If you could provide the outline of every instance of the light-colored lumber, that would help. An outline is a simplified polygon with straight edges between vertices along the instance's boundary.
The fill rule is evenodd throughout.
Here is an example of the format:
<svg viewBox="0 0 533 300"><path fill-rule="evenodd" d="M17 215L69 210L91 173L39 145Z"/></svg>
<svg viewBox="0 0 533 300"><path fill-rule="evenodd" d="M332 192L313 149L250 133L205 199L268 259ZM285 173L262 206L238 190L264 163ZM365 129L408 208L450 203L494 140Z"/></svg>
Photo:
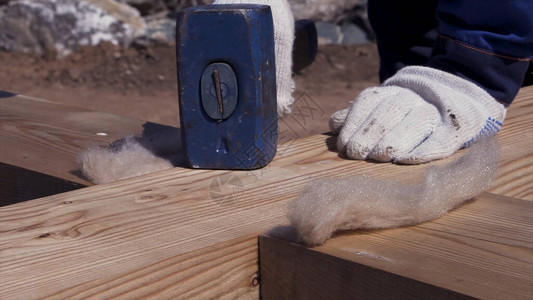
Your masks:
<svg viewBox="0 0 533 300"><path fill-rule="evenodd" d="M0 208L0 299L65 298L105 298L129 299L148 296L177 299L224 297L230 299L238 297L257 298L259 290L254 279L257 275L257 236L266 230L286 223L286 205L310 180L321 177L366 174L376 177L409 181L421 178L427 165L417 166L403 166L346 160L334 151L335 137L319 135L295 141L285 140L282 151L268 167L253 172L200 170L177 168L103 185L95 186ZM525 163L522 158L533 151L524 133L531 128L507 129L505 125L500 138L506 138L508 151L502 151L502 165L520 169L523 165L508 164L514 161ZM214 190L213 185L227 180L225 176L236 176L241 184ZM509 192L531 195L532 183L527 182ZM22 130L14 120L6 129L34 133L29 129ZM500 180L495 188L502 187L515 179L512 175ZM526 127L530 119L520 113L515 117L527 120L514 123ZM35 145L55 145L50 141L42 142L37 133ZM513 114L511 106L508 123L513 124ZM531 115L533 107L528 105L524 109ZM77 139L73 137L59 139L68 142ZM80 119L73 113L72 120ZM2 109L2 114L11 115Z"/></svg>
<svg viewBox="0 0 533 300"><path fill-rule="evenodd" d="M85 185L91 185L90 182L78 176L76 172L79 168L76 157L83 150L92 145L105 146L114 141L127 135L142 135L143 127L148 122L101 112L95 112L84 109L35 98L18 95L10 97L0 98L0 162Z"/></svg>
<svg viewBox="0 0 533 300"><path fill-rule="evenodd" d="M523 199L533 200L533 85L522 89L515 100L507 110L507 114L502 131L498 135L499 139L500 149L503 159L500 165L499 174L491 189L492 193ZM510 152L513 153L514 159L505 155Z"/></svg>
<svg viewBox="0 0 533 300"><path fill-rule="evenodd" d="M533 203L524 199L532 200L533 168L533 86L522 90L518 98L508 112L507 119L499 138L503 158L500 165L499 175L492 188L491 192L522 198L518 199L487 193L442 218L416 226L389 230L353 232L338 235L322 246L311 249L267 236L260 237L262 299L344 299L349 298L372 299L457 299L474 297L485 299L531 299L533 295ZM507 155L514 152L513 158Z"/></svg>
<svg viewBox="0 0 533 300"><path fill-rule="evenodd" d="M476 200L437 220L410 227L378 231L365 231L340 235L320 247L310 248L265 236L260 237L262 299L458 299L472 297L484 299L530 299L533 295L533 202L485 193Z"/></svg>
<svg viewBox="0 0 533 300"><path fill-rule="evenodd" d="M146 127L152 125L168 129L169 127L111 114L91 111L45 100L18 95L0 99L0 162L52 176L87 186L92 184L79 175L79 166L76 156L90 145L106 146L110 143L127 135L141 136ZM504 153L512 151L516 158L503 160L500 170L500 175L491 192L518 198L533 199L533 155L531 149L533 145L533 130L527 130L533 127L533 86L521 90L519 95L509 110L503 131L499 136L500 144ZM282 144L280 148L282 154L295 143L294 137L286 123L282 122L279 127L286 132L279 137Z"/></svg>

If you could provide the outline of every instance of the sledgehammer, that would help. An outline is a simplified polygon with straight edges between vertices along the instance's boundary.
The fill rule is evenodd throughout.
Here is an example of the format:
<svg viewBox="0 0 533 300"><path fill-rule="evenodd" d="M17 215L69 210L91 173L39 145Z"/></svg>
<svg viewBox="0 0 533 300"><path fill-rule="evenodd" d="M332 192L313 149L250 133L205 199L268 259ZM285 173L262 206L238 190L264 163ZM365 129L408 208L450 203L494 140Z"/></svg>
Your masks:
<svg viewBox="0 0 533 300"><path fill-rule="evenodd" d="M181 133L185 156L189 166L193 168L250 170L266 166L273 158L276 152L278 128L277 115L274 40L274 31L271 11L269 6L261 5L213 5L192 7L183 11L178 15L176 37L177 69ZM311 21L298 21L295 45L302 44L295 53L302 52L296 66L300 69L311 63L316 53L316 29Z"/></svg>

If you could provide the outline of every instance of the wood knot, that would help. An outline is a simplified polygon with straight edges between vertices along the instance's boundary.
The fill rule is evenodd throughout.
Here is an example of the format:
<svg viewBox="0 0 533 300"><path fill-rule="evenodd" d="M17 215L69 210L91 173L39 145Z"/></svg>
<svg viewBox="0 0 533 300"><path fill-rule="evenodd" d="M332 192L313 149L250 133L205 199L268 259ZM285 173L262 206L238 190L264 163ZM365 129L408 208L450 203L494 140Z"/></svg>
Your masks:
<svg viewBox="0 0 533 300"><path fill-rule="evenodd" d="M258 277L254 277L251 282L251 285L255 287L259 285L259 279Z"/></svg>
<svg viewBox="0 0 533 300"><path fill-rule="evenodd" d="M140 195L136 197L135 198L135 202L140 203L150 202L155 201L163 200L167 198L167 196L166 195L158 194L150 194L148 195Z"/></svg>

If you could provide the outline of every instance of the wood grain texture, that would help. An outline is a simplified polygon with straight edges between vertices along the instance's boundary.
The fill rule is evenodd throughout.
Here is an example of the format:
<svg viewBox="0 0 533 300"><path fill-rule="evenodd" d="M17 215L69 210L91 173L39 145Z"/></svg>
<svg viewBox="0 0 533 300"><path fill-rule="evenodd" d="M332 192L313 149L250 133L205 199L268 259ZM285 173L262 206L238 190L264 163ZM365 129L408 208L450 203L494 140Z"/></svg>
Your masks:
<svg viewBox="0 0 533 300"><path fill-rule="evenodd" d="M76 172L79 168L76 157L81 151L92 145L106 146L110 143L127 135L142 135L144 122L130 118L122 117L106 113L96 112L39 99L23 96L0 98L0 157L0 162L67 180L84 185L92 185L90 182L78 176Z"/></svg>
<svg viewBox="0 0 533 300"><path fill-rule="evenodd" d="M435 221L405 228L376 231L365 231L336 236L321 247L310 248L265 236L260 237L260 243L262 299L346 299L350 298L365 299L450 299L474 297L484 299L530 299L533 295L533 202L485 193L478 199Z"/></svg>
<svg viewBox="0 0 533 300"><path fill-rule="evenodd" d="M493 184L491 191L493 193L522 199L533 200L533 86L529 86L521 89L516 99L508 109L507 114L502 131L498 134L502 156L505 157L500 165L499 176ZM514 158L505 155L510 152L514 153Z"/></svg>
<svg viewBox="0 0 533 300"><path fill-rule="evenodd" d="M442 218L416 226L390 230L354 232L339 235L322 246L311 249L267 236L260 237L262 299L344 299L348 298L367 299L456 299L473 297L485 299L531 299L533 295L533 202L533 181L533 86L523 89L508 113L504 128L499 135L502 157L498 177L490 190L494 193L523 198L517 199L486 193Z"/></svg>
<svg viewBox="0 0 533 300"><path fill-rule="evenodd" d="M403 166L346 160L334 151L335 137L320 135L298 140L284 138L278 155L268 167L253 172L198 170L177 168L103 185L95 186L0 208L0 299L66 298L85 298L122 297L128 299L145 296L156 298L208 298L214 295L224 298L257 297L257 287L252 284L258 271L256 246L258 234L275 226L286 224L286 204L295 197L304 185L313 179L322 177L366 174L374 177L412 181L422 178L426 166ZM93 124L90 117L82 118L73 112L56 124L53 117L37 119L40 110L19 108L14 104L2 107L2 135L5 131L20 150L26 147L42 147L72 156L85 144L77 146L78 136L101 131L101 127ZM500 136L507 139L509 150L502 153L502 164L508 168L522 166L509 163L514 161L524 163L522 157L531 153L530 141L510 128ZM26 98L25 104L49 110L49 102ZM531 182L509 190L510 192L531 195ZM504 176L494 188L500 188L515 180L514 176ZM89 129L65 134L78 121ZM106 130L120 136L121 126ZM6 160L22 161L18 155L11 154ZM41 123L53 122L44 131ZM531 114L533 108L529 105L524 108ZM512 106L508 123L512 124ZM123 128L138 126L126 123ZM220 182L233 183L217 187ZM10 150L3 143L1 150Z"/></svg>

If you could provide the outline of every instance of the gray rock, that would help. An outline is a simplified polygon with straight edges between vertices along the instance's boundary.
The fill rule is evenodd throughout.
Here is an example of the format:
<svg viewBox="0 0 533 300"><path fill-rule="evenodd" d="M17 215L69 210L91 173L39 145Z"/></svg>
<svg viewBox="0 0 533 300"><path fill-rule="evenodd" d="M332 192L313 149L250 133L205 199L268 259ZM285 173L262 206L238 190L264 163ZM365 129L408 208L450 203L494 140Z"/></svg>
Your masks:
<svg viewBox="0 0 533 300"><path fill-rule="evenodd" d="M145 37L148 41L158 43L171 43L175 41L176 20L173 18L169 18L166 13L162 13L145 18L146 25L147 25Z"/></svg>
<svg viewBox="0 0 533 300"><path fill-rule="evenodd" d="M163 0L166 8L158 13L152 13L144 17L144 20L146 24L146 32L144 36L140 37L134 41L134 46L146 47L150 44L157 43L169 44L175 42L176 18L178 12L188 7L202 5L208 5L212 4L213 0ZM155 4L161 0L118 0L133 6L140 10L141 14L145 13L136 5L135 2L151 2Z"/></svg>
<svg viewBox="0 0 533 300"><path fill-rule="evenodd" d="M353 24L347 24L342 26L341 25L340 31L341 29L342 35L341 44L349 45L360 44L364 44L369 42L366 32L361 29Z"/></svg>
<svg viewBox="0 0 533 300"><path fill-rule="evenodd" d="M325 22L316 22L315 24L317 28L318 42L319 45L330 44L343 44L345 45L362 44L368 43L367 33L355 25L350 23L340 26L333 23Z"/></svg>
<svg viewBox="0 0 533 300"><path fill-rule="evenodd" d="M0 48L15 51L43 53L51 49L55 51L59 57L63 57L85 45L96 45L101 41L108 41L116 45L127 46L133 41L148 45L152 43L173 43L175 38L175 13L191 6L212 4L212 0L0 0ZM373 38L366 14L366 0L289 0L296 19L310 19L316 21L320 44L356 44L368 42L368 37Z"/></svg>
<svg viewBox="0 0 533 300"><path fill-rule="evenodd" d="M65 56L85 45L96 45L102 41L107 41L117 45L127 46L136 38L145 34L146 26L138 11L127 5L110 0L18 0L9 2L7 6L3 6L3 15L0 21L0 48L13 51L44 53L48 49L54 49L59 57Z"/></svg>
<svg viewBox="0 0 533 300"><path fill-rule="evenodd" d="M339 23L343 19L342 17L345 13L350 11L359 6L366 6L367 0L345 0L341 1L337 0L322 0L318 1L314 0L289 0L295 19L310 19L315 21L332 22Z"/></svg>
<svg viewBox="0 0 533 300"><path fill-rule="evenodd" d="M204 5L208 5L212 4L213 0L165 0L166 5L169 10L174 12L178 12L184 9L185 8L192 6Z"/></svg>
<svg viewBox="0 0 533 300"><path fill-rule="evenodd" d="M319 45L328 44L339 44L342 40L342 35L341 28L335 24L326 22L316 22L315 25L317 29L318 43Z"/></svg>
<svg viewBox="0 0 533 300"><path fill-rule="evenodd" d="M351 23L356 25L363 30L369 39L374 39L374 34L369 22L367 14L367 0L318 0L289 0L295 19L310 19L316 22L327 22L339 24L344 24Z"/></svg>
<svg viewBox="0 0 533 300"><path fill-rule="evenodd" d="M142 16L151 15L158 12L165 11L166 11L166 7L165 2L164 0L114 0L118 2L127 4L135 8L139 11Z"/></svg>

